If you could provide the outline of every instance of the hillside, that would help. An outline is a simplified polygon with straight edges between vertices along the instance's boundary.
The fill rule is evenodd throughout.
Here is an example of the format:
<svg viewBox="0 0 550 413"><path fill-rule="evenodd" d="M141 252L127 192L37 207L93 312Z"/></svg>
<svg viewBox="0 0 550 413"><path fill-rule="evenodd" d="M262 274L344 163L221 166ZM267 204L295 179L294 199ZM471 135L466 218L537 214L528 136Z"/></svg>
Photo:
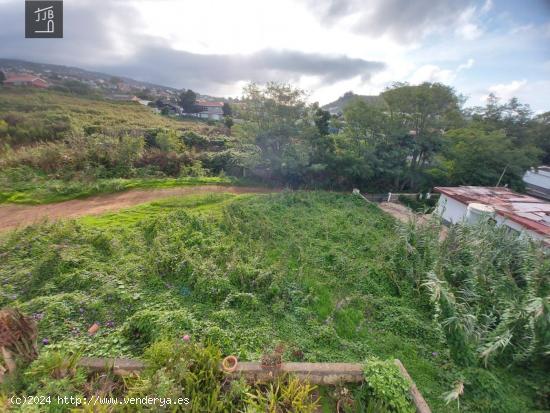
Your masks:
<svg viewBox="0 0 550 413"><path fill-rule="evenodd" d="M10 129L3 135L9 135L16 146L34 141L55 140L55 136L71 131L85 131L122 133L126 132L136 134L148 129L165 128L194 131L198 133L209 133L215 129L202 122L187 120L179 120L154 113L151 109L134 102L105 100L100 98L73 95L49 90L44 91L25 88L0 88L0 118L6 120ZM0 142L2 139L2 131L0 131Z"/></svg>
<svg viewBox="0 0 550 413"><path fill-rule="evenodd" d="M87 70L75 67L49 64L12 59L0 58L0 70L19 72L24 72L28 71L48 77L56 75L74 78L81 80L109 82L114 76L109 74ZM115 76L132 87L141 88L147 88L166 89L175 91L177 89L148 82L141 81L122 76Z"/></svg>
<svg viewBox="0 0 550 413"><path fill-rule="evenodd" d="M357 95L350 91L346 93L335 101L325 105L321 107L328 111L332 114L342 113L347 104L356 98L361 99L370 104L376 106L381 106L386 105L382 97L374 95Z"/></svg>

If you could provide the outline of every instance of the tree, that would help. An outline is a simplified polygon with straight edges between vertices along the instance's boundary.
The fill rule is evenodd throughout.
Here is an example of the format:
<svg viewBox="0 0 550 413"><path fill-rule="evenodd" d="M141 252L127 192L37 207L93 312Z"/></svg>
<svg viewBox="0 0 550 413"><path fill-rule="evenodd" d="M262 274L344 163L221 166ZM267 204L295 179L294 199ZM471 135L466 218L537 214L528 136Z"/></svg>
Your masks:
<svg viewBox="0 0 550 413"><path fill-rule="evenodd" d="M533 144L537 146L542 152L542 156L541 160L543 165L550 165L550 111L536 116L530 127L530 131L529 135L533 138L532 139Z"/></svg>
<svg viewBox="0 0 550 413"><path fill-rule="evenodd" d="M3 71L0 71L0 85L4 85L3 84L6 79L6 77Z"/></svg>
<svg viewBox="0 0 550 413"><path fill-rule="evenodd" d="M414 147L410 157L409 169L407 173L408 179L402 184L403 188L407 185L411 188L416 189L425 169L431 162L435 153L439 151L442 143L441 139L443 132L449 128L450 124L456 122L456 116L459 111L460 99L451 87L438 83L426 83L416 86L412 86L405 83L398 83L381 94L388 105L391 121L404 126L414 138Z"/></svg>
<svg viewBox="0 0 550 413"><path fill-rule="evenodd" d="M196 105L197 95L193 90L192 92L191 88L180 94L178 103L183 109L185 113L195 113L196 111Z"/></svg>
<svg viewBox="0 0 550 413"><path fill-rule="evenodd" d="M225 102L224 102L222 109L224 118L225 117L229 117L233 115L232 107L231 107L229 103Z"/></svg>
<svg viewBox="0 0 550 413"><path fill-rule="evenodd" d="M242 117L247 122L243 126L243 132L259 149L262 155L261 160L255 168L255 174L267 179L281 179L287 182L295 184L299 181L309 163L309 146L304 144L305 138L303 133L307 128L305 94L302 90L295 88L288 84L271 82L264 87L252 83L244 88Z"/></svg>
<svg viewBox="0 0 550 413"><path fill-rule="evenodd" d="M234 121L232 117L230 116L225 116L224 119L224 124L227 129L228 129L229 133L230 136L231 134L231 129L234 124Z"/></svg>
<svg viewBox="0 0 550 413"><path fill-rule="evenodd" d="M317 105L313 108L315 109L314 116L314 122L321 136L322 135L329 135L329 124L331 116L329 112L322 109Z"/></svg>
<svg viewBox="0 0 550 413"><path fill-rule="evenodd" d="M354 184L382 190L386 190L399 187L406 165L407 158L411 153L412 147L410 138L407 134L405 128L398 122L393 121L383 108L366 102L362 99L356 98L349 103L344 110L345 125L343 137L339 142L340 146L340 154L344 155L347 165L343 166L343 170L353 172L349 177Z"/></svg>
<svg viewBox="0 0 550 413"><path fill-rule="evenodd" d="M468 185L495 186L499 180L501 185L508 184L517 189L521 189L523 185L522 178L525 171L532 166L536 165L540 151L533 146L519 147L515 145L512 139L506 136L502 130L488 132L472 125L468 128L452 130L445 135L446 147L442 153L443 158L440 162L450 185Z"/></svg>

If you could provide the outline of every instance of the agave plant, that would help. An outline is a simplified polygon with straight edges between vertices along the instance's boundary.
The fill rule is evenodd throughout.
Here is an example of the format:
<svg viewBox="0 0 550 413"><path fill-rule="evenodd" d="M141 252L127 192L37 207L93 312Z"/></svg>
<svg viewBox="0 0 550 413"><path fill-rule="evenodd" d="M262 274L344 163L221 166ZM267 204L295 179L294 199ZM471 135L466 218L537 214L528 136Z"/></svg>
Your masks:
<svg viewBox="0 0 550 413"><path fill-rule="evenodd" d="M5 308L0 311L0 351L9 370L14 370L13 356L17 357L29 362L33 360L37 357L37 329L35 321L31 318L24 315L16 309Z"/></svg>

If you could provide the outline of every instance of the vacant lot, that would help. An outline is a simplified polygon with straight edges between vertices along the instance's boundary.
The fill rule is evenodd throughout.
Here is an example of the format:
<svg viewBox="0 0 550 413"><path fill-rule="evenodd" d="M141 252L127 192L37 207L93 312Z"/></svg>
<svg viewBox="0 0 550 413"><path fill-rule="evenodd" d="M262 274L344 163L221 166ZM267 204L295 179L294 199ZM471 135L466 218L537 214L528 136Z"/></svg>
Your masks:
<svg viewBox="0 0 550 413"><path fill-rule="evenodd" d="M212 194L169 199L139 206L126 211L74 221L31 227L4 237L0 245L0 306L15 306L39 320L40 340L46 339L49 348L81 351L84 355L107 356L140 356L145 348L162 337L180 337L186 333L196 340L210 340L220 346L225 354L237 354L241 359L258 360L264 350L283 342L286 360L325 361L362 361L369 356L401 359L436 412L454 410L440 398L458 380L464 380L464 372L453 362L442 331L433 320L431 304L405 277L396 261L397 236L393 219L374 206L352 196L321 192L259 195ZM477 405L496 406L502 411L514 411L511 406L522 406L523 411L532 408L533 392L528 375L496 368L489 371L471 368L466 371L467 377L478 377L485 389L479 392L479 382L467 381L460 407L465 411L480 411ZM85 332L95 321L101 324L100 332L92 338Z"/></svg>

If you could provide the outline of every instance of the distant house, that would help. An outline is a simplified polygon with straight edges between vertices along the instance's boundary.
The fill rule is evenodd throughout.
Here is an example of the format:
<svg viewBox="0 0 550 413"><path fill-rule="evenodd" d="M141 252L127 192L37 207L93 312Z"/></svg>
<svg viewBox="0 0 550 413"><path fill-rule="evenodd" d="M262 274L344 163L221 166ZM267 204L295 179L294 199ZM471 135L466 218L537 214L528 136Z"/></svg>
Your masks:
<svg viewBox="0 0 550 413"><path fill-rule="evenodd" d="M527 192L533 196L550 200L550 166L540 166L540 167L532 169L526 172L523 178L524 184L525 182Z"/></svg>
<svg viewBox="0 0 550 413"><path fill-rule="evenodd" d="M34 75L28 74L6 74L6 80L3 81L4 86L12 87L13 86L21 86L34 87L43 89L49 86L47 82L39 77Z"/></svg>
<svg viewBox="0 0 550 413"><path fill-rule="evenodd" d="M201 100L197 100L195 104L197 108L197 116L201 118L205 118L213 120L221 120L223 117L223 102L218 102Z"/></svg>
<svg viewBox="0 0 550 413"><path fill-rule="evenodd" d="M180 115L183 113L181 107L174 103L162 100L157 100L155 103L157 107L161 112L162 114L169 115Z"/></svg>
<svg viewBox="0 0 550 413"><path fill-rule="evenodd" d="M474 223L480 220L482 216L487 216L494 220L497 225L504 225L511 231L523 234L540 241L550 248L550 203L527 195L516 193L506 188L500 187L486 187L463 186L459 187L436 187L435 191L441 193L436 211L448 225L461 222Z"/></svg>

